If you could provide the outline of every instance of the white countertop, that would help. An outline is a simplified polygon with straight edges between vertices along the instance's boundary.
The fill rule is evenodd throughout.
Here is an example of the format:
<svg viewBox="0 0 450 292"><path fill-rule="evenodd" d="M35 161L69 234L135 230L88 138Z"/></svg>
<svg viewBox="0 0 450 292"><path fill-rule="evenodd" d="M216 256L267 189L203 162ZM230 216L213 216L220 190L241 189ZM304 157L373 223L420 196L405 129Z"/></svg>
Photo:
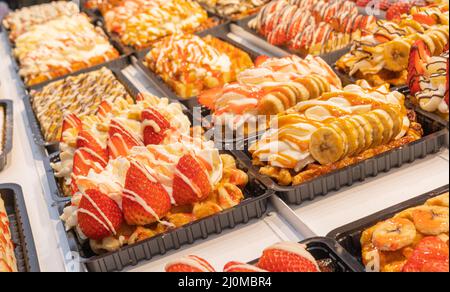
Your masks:
<svg viewBox="0 0 450 292"><path fill-rule="evenodd" d="M7 168L0 175L0 183L18 183L23 190L36 244L40 265L42 271L61 271L70 270L71 264L65 264L64 258L69 258L68 248L63 227L58 217L56 209L52 206L42 160L45 154L32 141L21 93L18 88L17 75L12 69L10 56L6 46L5 36L1 33L0 48L0 99L4 98L14 100L14 145ZM302 205L292 207L295 213L315 234L323 236L333 229L429 191L449 183L449 171L448 150L444 150L439 153L414 162L354 185ZM189 254L195 254L205 258L219 271L229 261L234 260L246 262L258 258L264 248L279 241L288 240L297 241L303 238L279 213L271 207L269 215L260 220L254 220L249 223L210 237L162 256L155 257L152 261L127 269L127 271L162 271L168 261ZM139 88L149 88L139 71L129 68L126 73L128 77L139 79Z"/></svg>

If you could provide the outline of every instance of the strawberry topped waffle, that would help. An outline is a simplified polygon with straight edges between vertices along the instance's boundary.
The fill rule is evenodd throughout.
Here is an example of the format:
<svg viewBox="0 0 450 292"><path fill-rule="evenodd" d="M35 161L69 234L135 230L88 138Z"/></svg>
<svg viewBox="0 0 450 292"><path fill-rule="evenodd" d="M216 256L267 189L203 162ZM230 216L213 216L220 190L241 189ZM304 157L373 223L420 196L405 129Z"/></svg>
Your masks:
<svg viewBox="0 0 450 292"><path fill-rule="evenodd" d="M169 104L168 99L161 99L148 95L139 95L136 105L119 100L115 103L104 102L96 115L79 118L72 114L66 116L63 128L60 162L52 165L56 176L62 179L64 189L67 195L72 196L72 204L66 207L61 217L68 229L75 228L81 236L90 239L92 249L98 253L115 250L124 245L134 243L238 205L245 198L240 187L246 186L248 179L247 174L237 169L234 159L228 155L220 155L212 142L205 142L201 136L201 132L191 128L189 120L183 113L180 104Z"/></svg>

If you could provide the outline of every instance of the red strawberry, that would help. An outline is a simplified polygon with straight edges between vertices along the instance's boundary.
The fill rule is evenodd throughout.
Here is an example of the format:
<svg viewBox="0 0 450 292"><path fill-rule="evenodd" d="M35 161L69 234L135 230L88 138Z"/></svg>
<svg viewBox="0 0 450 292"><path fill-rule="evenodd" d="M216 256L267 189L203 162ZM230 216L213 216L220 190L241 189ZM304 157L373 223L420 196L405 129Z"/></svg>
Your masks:
<svg viewBox="0 0 450 292"><path fill-rule="evenodd" d="M420 13L418 13L413 15L412 14L413 19L419 23L422 24L431 26L437 24L436 20L432 17L432 16Z"/></svg>
<svg viewBox="0 0 450 292"><path fill-rule="evenodd" d="M145 100L145 97L143 93L138 93L136 97L136 101L141 101Z"/></svg>
<svg viewBox="0 0 450 292"><path fill-rule="evenodd" d="M87 176L91 169L98 173L102 171L106 167L107 163L104 159L91 149L87 148L80 148L75 151L73 161L73 176Z"/></svg>
<svg viewBox="0 0 450 292"><path fill-rule="evenodd" d="M307 252L301 244L289 242L283 242L275 245L265 250L257 265L260 268L272 272L318 272L320 271L316 262L312 255Z"/></svg>
<svg viewBox="0 0 450 292"><path fill-rule="evenodd" d="M126 175L125 186L123 193L123 201L122 203L124 215L126 222L130 225L147 225L155 222L167 215L171 208L171 201L167 192L159 182L157 181L155 173L151 173L143 164L135 160L130 160L130 167Z"/></svg>
<svg viewBox="0 0 450 292"><path fill-rule="evenodd" d="M113 119L110 124L109 133L108 151L111 157L115 158L116 157L121 156L121 154L125 156L129 150L136 146L143 146L142 141L137 137L131 131L127 130L126 126L119 121ZM117 140L119 140L126 146L127 150L125 154L121 151L116 150L114 146L119 144ZM112 137L117 136L114 138Z"/></svg>
<svg viewBox="0 0 450 292"><path fill-rule="evenodd" d="M187 154L180 159L176 168L173 184L173 195L177 205L187 205L202 201L206 199L212 190L209 180L209 176L203 164L191 155Z"/></svg>
<svg viewBox="0 0 450 292"><path fill-rule="evenodd" d="M263 272L267 272L253 265L246 264L237 262L228 262L224 267L223 271L226 273L238 273L236 272L243 273L248 273Z"/></svg>
<svg viewBox="0 0 450 292"><path fill-rule="evenodd" d="M431 55L430 51L427 46L423 40L419 40L414 43L411 49L409 60L408 71L408 77L407 81L412 95L413 95L420 91L420 85L419 81L421 76L425 73L425 65L427 58Z"/></svg>
<svg viewBox="0 0 450 292"><path fill-rule="evenodd" d="M161 144L165 137L165 133L170 127L170 122L162 115L156 110L151 108L147 108L142 112L141 119L142 123L143 121L144 129L143 136L145 145L157 145Z"/></svg>
<svg viewBox="0 0 450 292"><path fill-rule="evenodd" d="M205 260L196 256L190 255L180 259L167 264L165 268L166 272L191 273L196 272L215 272L214 268Z"/></svg>
<svg viewBox="0 0 450 292"><path fill-rule="evenodd" d="M69 114L65 116L62 125L62 134L66 131L70 129L76 129L77 132L82 130L82 121L74 114ZM63 142L63 135L61 135L61 142Z"/></svg>
<svg viewBox="0 0 450 292"><path fill-rule="evenodd" d="M369 2L371 2L371 0L357 0L356 3L356 5L362 7L366 7Z"/></svg>
<svg viewBox="0 0 450 292"><path fill-rule="evenodd" d="M100 141L91 134L92 133L86 130L82 130L78 135L77 140L77 148L88 148L95 152L97 154L107 162L109 160L108 153L107 149L103 148Z"/></svg>
<svg viewBox="0 0 450 292"><path fill-rule="evenodd" d="M84 235L90 239L96 240L100 240L106 237L115 236L123 221L123 215L118 205L111 198L97 190L91 189L85 192L81 199L78 210L78 224Z"/></svg>
<svg viewBox="0 0 450 292"><path fill-rule="evenodd" d="M391 21L395 21L400 19L402 14L408 13L411 9L412 5L408 2L396 2L390 6L386 13L386 19Z"/></svg>
<svg viewBox="0 0 450 292"><path fill-rule="evenodd" d="M128 156L130 148L128 146L125 140L121 134L115 133L117 134L115 134L109 138L107 148L108 146L108 152L111 159L115 159L119 157L124 157Z"/></svg>
<svg viewBox="0 0 450 292"><path fill-rule="evenodd" d="M104 118L108 115L107 114L111 112L112 108L112 106L109 101L105 100L99 105L99 107L97 111L97 115L103 118Z"/></svg>
<svg viewBox="0 0 450 292"><path fill-rule="evenodd" d="M215 88L207 90L206 90L201 93L198 99L198 102L202 105L206 107L211 110L215 110L215 105L217 98L219 98L223 93L223 88Z"/></svg>
<svg viewBox="0 0 450 292"><path fill-rule="evenodd" d="M450 51L449 50L449 43L447 43L444 48L443 51L444 52Z"/></svg>
<svg viewBox="0 0 450 292"><path fill-rule="evenodd" d="M402 272L449 272L449 245L437 237L427 237L422 239L416 247L413 253L404 266Z"/></svg>

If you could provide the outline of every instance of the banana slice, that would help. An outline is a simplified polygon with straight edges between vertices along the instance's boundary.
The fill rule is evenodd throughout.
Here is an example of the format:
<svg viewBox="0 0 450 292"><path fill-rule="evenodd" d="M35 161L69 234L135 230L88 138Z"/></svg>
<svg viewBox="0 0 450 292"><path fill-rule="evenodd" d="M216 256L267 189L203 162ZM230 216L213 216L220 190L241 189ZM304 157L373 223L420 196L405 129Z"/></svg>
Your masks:
<svg viewBox="0 0 450 292"><path fill-rule="evenodd" d="M310 152L313 158L321 164L325 165L336 162L341 159L344 155L345 149L345 143L341 135L334 128L330 127L321 127L311 135L310 144Z"/></svg>
<svg viewBox="0 0 450 292"><path fill-rule="evenodd" d="M419 38L421 38L425 43L428 47L433 56L436 49L436 47L435 42L431 36L427 34L419 34Z"/></svg>
<svg viewBox="0 0 450 292"><path fill-rule="evenodd" d="M275 96L271 94L268 94L261 99L258 105L258 113L262 115L274 115L283 112L285 109L283 104L281 100Z"/></svg>
<svg viewBox="0 0 450 292"><path fill-rule="evenodd" d="M360 115L356 115L352 117L351 116L351 120L360 125L364 132L364 139L365 141L363 149L360 151L362 152L368 149L372 146L373 142L373 130L370 124L367 119Z"/></svg>
<svg viewBox="0 0 450 292"><path fill-rule="evenodd" d="M372 133L373 141L371 147L376 147L381 145L383 141L384 137L383 135L384 131L384 127L378 116L371 112L364 115L363 115L365 119L369 122L373 130L373 135Z"/></svg>
<svg viewBox="0 0 450 292"><path fill-rule="evenodd" d="M302 77L295 80L305 86L309 93L310 100L311 99L315 99L319 97L320 95L320 89L317 84L308 77Z"/></svg>
<svg viewBox="0 0 450 292"><path fill-rule="evenodd" d="M360 124L360 123L355 120L351 118L349 118L348 117L347 122L351 124L351 125L355 130L357 134L357 141L358 147L356 150L354 155L360 154L360 153L364 151L365 143L366 143L365 138L365 131L361 125Z"/></svg>
<svg viewBox="0 0 450 292"><path fill-rule="evenodd" d="M344 153L342 157L340 158L348 156L349 150L350 149L349 144L349 138L345 132L345 131L340 128L335 122L332 123L328 125L328 126L334 129L342 138L344 142Z"/></svg>
<svg viewBox="0 0 450 292"><path fill-rule="evenodd" d="M302 101L305 101L310 99L310 94L306 87L301 83L300 82L296 82L291 85L295 87L298 94L297 93L296 103L298 103Z"/></svg>
<svg viewBox="0 0 450 292"><path fill-rule="evenodd" d="M388 113L381 109L377 109L372 112L372 113L376 115L382 123L384 128L383 135L383 139L382 144L387 144L392 140L393 136L393 131L394 123Z"/></svg>
<svg viewBox="0 0 450 292"><path fill-rule="evenodd" d="M401 39L397 39L387 43L384 46L384 50L385 68L391 71L398 72L402 71L407 69L409 58L411 46L409 43Z"/></svg>
<svg viewBox="0 0 450 292"><path fill-rule="evenodd" d="M393 127L392 132L393 130L393 135L392 139L395 139L400 133L402 129L403 125L403 118L400 112L400 109L396 110L397 109L394 109L392 105L388 105L390 106L387 106L383 109L391 118L393 122Z"/></svg>
<svg viewBox="0 0 450 292"><path fill-rule="evenodd" d="M340 128L345 134L347 139L348 149L348 153L345 155L350 157L354 155L359 148L360 147L358 143L359 139L358 134L359 136L358 132L351 122L350 124L345 117L332 124L334 124Z"/></svg>

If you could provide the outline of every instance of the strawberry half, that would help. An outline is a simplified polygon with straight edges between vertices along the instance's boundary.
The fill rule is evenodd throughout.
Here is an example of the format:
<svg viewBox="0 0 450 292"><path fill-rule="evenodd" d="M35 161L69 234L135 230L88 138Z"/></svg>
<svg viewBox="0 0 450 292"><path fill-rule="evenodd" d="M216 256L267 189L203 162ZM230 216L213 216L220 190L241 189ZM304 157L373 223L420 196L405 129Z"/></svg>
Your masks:
<svg viewBox="0 0 450 292"><path fill-rule="evenodd" d="M180 159L176 168L173 184L173 193L174 199L177 205L186 205L200 202L206 199L212 190L206 168L194 156L187 154Z"/></svg>
<svg viewBox="0 0 450 292"><path fill-rule="evenodd" d="M108 153L107 149L106 149L100 144L101 142L92 135L92 133L86 130L82 130L78 135L76 143L77 144L77 148L87 148L92 150L107 162L109 160Z"/></svg>
<svg viewBox="0 0 450 292"><path fill-rule="evenodd" d="M82 130L82 121L74 114L69 114L65 116L62 125L62 134L66 131L70 129L75 129L77 133L78 132ZM61 142L65 142L63 140L63 135L61 135Z"/></svg>
<svg viewBox="0 0 450 292"><path fill-rule="evenodd" d="M427 237L422 239L416 247L413 253L404 266L402 272L449 272L449 245L437 237Z"/></svg>
<svg viewBox="0 0 450 292"><path fill-rule="evenodd" d="M111 236L115 236L123 221L123 216L118 204L106 195L95 189L88 189L82 197L78 209L78 223L79 227L85 236L89 238L89 239L98 240Z"/></svg>
<svg viewBox="0 0 450 292"><path fill-rule="evenodd" d="M176 260L168 264L167 264L165 268L166 272L191 273L198 272L215 272L214 268L205 260L196 256L190 255L178 260Z"/></svg>
<svg viewBox="0 0 450 292"><path fill-rule="evenodd" d="M223 271L226 273L250 273L261 272L265 272L267 271L258 268L258 267L248 264L237 262L232 261L232 262L227 263L224 267Z"/></svg>
<svg viewBox="0 0 450 292"><path fill-rule="evenodd" d="M414 43L411 49L409 60L408 71L408 76L407 81L412 95L414 95L420 91L420 78L425 72L425 64L427 59L431 54L429 48L423 40L419 40Z"/></svg>
<svg viewBox="0 0 450 292"><path fill-rule="evenodd" d="M411 9L412 5L410 3L406 2L396 2L390 6L386 13L386 19L390 21L395 21L400 20L402 14L408 13Z"/></svg>
<svg viewBox="0 0 450 292"><path fill-rule="evenodd" d="M80 175L83 176L87 176L90 170L94 170L97 173L101 172L106 166L107 162L102 157L92 150L88 148L80 148L75 151L73 161L73 174L75 177Z"/></svg>
<svg viewBox="0 0 450 292"><path fill-rule="evenodd" d="M125 220L130 225L146 225L151 224L157 221L161 218L167 215L171 208L171 201L168 193L157 180L154 174L141 163L135 160L130 160L130 168L129 168L126 175L125 186L123 193L123 200L122 204Z"/></svg>
<svg viewBox="0 0 450 292"><path fill-rule="evenodd" d="M272 272L318 272L320 271L317 264L314 259L300 244L296 243L285 242L273 246L265 250L257 265L260 268Z"/></svg>
<svg viewBox="0 0 450 292"><path fill-rule="evenodd" d="M436 25L437 23L436 21L432 16L420 13L419 13L412 15L413 19L419 23L422 24L432 26L432 25Z"/></svg>
<svg viewBox="0 0 450 292"><path fill-rule="evenodd" d="M143 146L143 144L139 138L135 136L132 132L128 131L124 125L119 121L113 119L110 124L109 130L108 135L109 133L108 150L109 154L112 158L116 158L120 156L127 156L129 150L136 146Z"/></svg>
<svg viewBox="0 0 450 292"><path fill-rule="evenodd" d="M206 107L211 110L215 110L216 102L216 101L223 93L223 88L215 88L203 91L199 96L198 98L198 102L202 105Z"/></svg>
<svg viewBox="0 0 450 292"><path fill-rule="evenodd" d="M105 118L112 110L112 106L109 101L105 100L101 102L97 111L97 116L102 117L100 118Z"/></svg>
<svg viewBox="0 0 450 292"><path fill-rule="evenodd" d="M170 129L170 122L166 118L153 108L147 108L142 112L141 117L141 121L143 122L144 130L143 132L144 142L145 145L157 145L161 144L165 137L166 131Z"/></svg>

